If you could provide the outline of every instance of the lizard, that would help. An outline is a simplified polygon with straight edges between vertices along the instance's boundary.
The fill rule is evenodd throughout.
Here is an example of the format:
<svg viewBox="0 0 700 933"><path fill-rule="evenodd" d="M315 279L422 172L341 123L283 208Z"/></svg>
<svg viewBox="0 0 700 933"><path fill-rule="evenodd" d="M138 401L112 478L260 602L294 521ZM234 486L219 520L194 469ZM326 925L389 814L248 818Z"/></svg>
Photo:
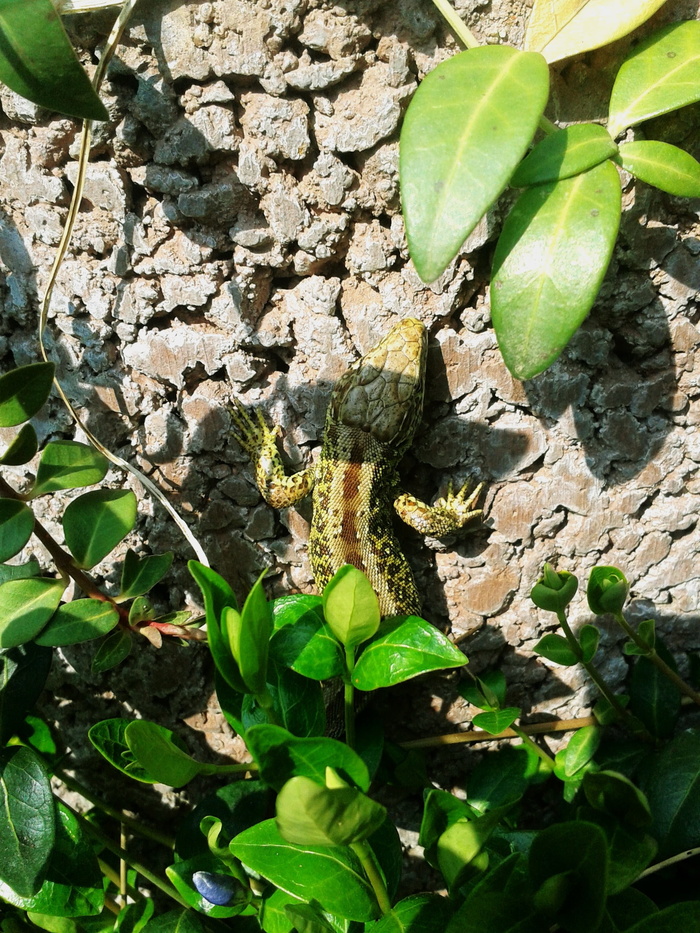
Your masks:
<svg viewBox="0 0 700 933"><path fill-rule="evenodd" d="M320 456L316 465L287 476L277 448L278 429L269 427L258 408L254 419L236 399L231 413L235 438L253 461L257 486L266 501L277 509L293 505L313 491L313 514L308 548L316 585L321 591L341 565L350 564L364 571L377 595L382 616L420 615L421 603L410 566L392 530L392 508L405 523L422 533L438 538L456 531L483 513L475 507L482 488L481 484L469 495L467 483L455 494L450 484L446 495L431 506L400 490L397 465L411 444L422 417L428 332L421 321L408 317L398 322L375 347L354 363L336 383L328 406Z"/></svg>

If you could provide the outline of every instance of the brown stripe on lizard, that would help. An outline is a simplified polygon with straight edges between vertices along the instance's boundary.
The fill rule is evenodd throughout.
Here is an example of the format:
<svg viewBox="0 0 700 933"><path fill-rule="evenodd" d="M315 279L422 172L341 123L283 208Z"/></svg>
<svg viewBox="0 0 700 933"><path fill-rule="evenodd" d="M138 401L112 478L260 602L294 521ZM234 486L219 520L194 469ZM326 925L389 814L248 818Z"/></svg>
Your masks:
<svg viewBox="0 0 700 933"><path fill-rule="evenodd" d="M427 334L424 325L416 319L405 319L396 324L382 341L348 369L335 386L328 408L321 454L316 466L286 477L276 445L276 431L269 428L258 410L256 420L238 403L232 413L237 439L253 460L257 484L266 501L277 508L293 505L313 490L313 516L308 549L318 589L323 589L340 566L349 562L365 572L377 594L382 616L420 614L420 600L410 568L394 534L392 522L394 512L414 529L437 538L456 531L483 512L474 508L482 486L478 486L469 496L466 483L455 495L451 489L431 506L401 491L396 467L411 443L421 419L424 395Z"/></svg>

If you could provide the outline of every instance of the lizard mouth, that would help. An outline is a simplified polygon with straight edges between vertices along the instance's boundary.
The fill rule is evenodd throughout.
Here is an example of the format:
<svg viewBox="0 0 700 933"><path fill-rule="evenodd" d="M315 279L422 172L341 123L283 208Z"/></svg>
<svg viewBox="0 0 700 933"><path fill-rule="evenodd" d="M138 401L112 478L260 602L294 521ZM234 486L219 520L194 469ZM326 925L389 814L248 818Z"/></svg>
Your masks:
<svg viewBox="0 0 700 933"><path fill-rule="evenodd" d="M397 323L379 343L363 357L351 366L335 387L329 407L329 415L336 423L368 433L379 442L401 446L409 444L421 415L424 391L427 344L427 333L424 325L416 319L408 318Z"/></svg>

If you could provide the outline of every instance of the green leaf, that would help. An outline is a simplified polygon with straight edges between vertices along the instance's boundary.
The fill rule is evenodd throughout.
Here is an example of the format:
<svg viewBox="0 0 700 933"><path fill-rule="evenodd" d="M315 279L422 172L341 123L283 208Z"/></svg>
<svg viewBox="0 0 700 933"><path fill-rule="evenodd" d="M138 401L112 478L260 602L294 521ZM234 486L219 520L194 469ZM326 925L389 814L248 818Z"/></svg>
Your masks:
<svg viewBox="0 0 700 933"><path fill-rule="evenodd" d="M0 562L4 562L17 554L25 545L31 536L34 526L34 516L31 510L25 503L12 499L0 499Z"/></svg>
<svg viewBox="0 0 700 933"><path fill-rule="evenodd" d="M13 580L26 579L33 577L37 577L41 572L41 568L37 560L32 558L27 563L14 565L4 564L0 564L0 584Z"/></svg>
<svg viewBox="0 0 700 933"><path fill-rule="evenodd" d="M640 621L636 635L646 643L647 648L640 647L636 642L631 639L626 642L623 647L624 653L629 656L647 656L651 654L656 642L655 621L654 619Z"/></svg>
<svg viewBox="0 0 700 933"><path fill-rule="evenodd" d="M619 151L619 156L614 160L626 170L641 180L673 195L687 197L700 197L700 163L688 153L673 145L663 142L651 140L641 140L621 144Z"/></svg>
<svg viewBox="0 0 700 933"><path fill-rule="evenodd" d="M624 775L611 771L600 771L586 774L583 783L583 789L590 806L615 818L633 829L645 829L650 825L652 817L648 802L644 794Z"/></svg>
<svg viewBox="0 0 700 933"><path fill-rule="evenodd" d="M580 662L575 652L571 648L566 638L555 633L549 633L542 637L537 643L532 650L537 654L555 663L565 666L572 666Z"/></svg>
<svg viewBox="0 0 700 933"><path fill-rule="evenodd" d="M47 109L85 119L108 120L109 116L82 68L62 25L59 15L50 0L23 0L22 4L10 0L0 0L0 80L20 95Z"/></svg>
<svg viewBox="0 0 700 933"><path fill-rule="evenodd" d="M335 933L335 928L325 919L320 910L308 904L298 902L285 904L285 912L286 916L293 926L297 933Z"/></svg>
<svg viewBox="0 0 700 933"><path fill-rule="evenodd" d="M48 772L38 755L30 749L21 746L0 751L0 840L0 881L5 883L0 887L0 896L5 896L5 886L16 896L24 898L33 896L39 891L55 839L55 813Z"/></svg>
<svg viewBox="0 0 700 933"><path fill-rule="evenodd" d="M647 656L639 656L635 662L629 682L631 712L638 717L652 734L659 738L668 738L673 734L680 713L681 697L679 690L656 666ZM677 672L675 660L661 640L656 639L656 652L671 669Z"/></svg>
<svg viewBox="0 0 700 933"><path fill-rule="evenodd" d="M299 737L320 736L324 734L326 726L325 704L321 685L277 663L271 659L268 668L266 687L272 700L272 711L278 724ZM244 696L241 712L245 732L254 725L270 723L270 717L253 695Z"/></svg>
<svg viewBox="0 0 700 933"><path fill-rule="evenodd" d="M277 608L281 600L275 600L273 607L273 616L276 630L270 642L270 652L277 662L290 668L303 676L316 680L327 680L341 676L345 666L344 653L341 645L333 635L329 625L324 621L321 598L311 597L318 601L310 606L304 602L294 607L288 606L282 611ZM302 597L305 601L309 597Z"/></svg>
<svg viewBox="0 0 700 933"><path fill-rule="evenodd" d="M100 721L93 725L88 731L88 737L95 748L116 768L134 779L144 783L156 783L157 779L145 770L136 759L126 740L125 733L131 721L119 718Z"/></svg>
<svg viewBox="0 0 700 933"><path fill-rule="evenodd" d="M580 821L571 821L550 826L535 837L529 855L529 870L535 904L550 915L550 922L555 921L571 933L590 933L598 928L604 909L607 874L608 852L604 833L596 824ZM561 879L563 884L552 887L553 879Z"/></svg>
<svg viewBox="0 0 700 933"><path fill-rule="evenodd" d="M452 908L448 899L436 894L416 894L403 899L394 905L390 913L381 918L372 928L372 933L444 933L451 915Z"/></svg>
<svg viewBox="0 0 700 933"><path fill-rule="evenodd" d="M493 735L497 735L510 727L513 722L521 715L521 708L507 707L500 710L479 713L473 717L473 725Z"/></svg>
<svg viewBox="0 0 700 933"><path fill-rule="evenodd" d="M65 588L65 581L40 578L10 580L0 586L0 648L11 648L29 641L35 637L47 623L58 607Z"/></svg>
<svg viewBox="0 0 700 933"><path fill-rule="evenodd" d="M644 772L641 782L641 789L645 792L653 817L653 821L650 831L659 842L659 859L663 859L698 845L700 840L700 732L688 730L671 740L664 749L653 757L649 768Z"/></svg>
<svg viewBox="0 0 700 933"><path fill-rule="evenodd" d="M515 746L505 745L496 752L487 754L470 774L468 794L469 804L481 812L511 804L521 798L529 786L545 779L551 772L537 754L524 745Z"/></svg>
<svg viewBox="0 0 700 933"><path fill-rule="evenodd" d="M642 919L653 914L658 914L658 909L651 899L634 888L628 888L619 894L608 898L606 906L608 915L613 924L612 931L627 930Z"/></svg>
<svg viewBox="0 0 700 933"><path fill-rule="evenodd" d="M386 818L386 809L356 789L347 785L332 787L322 786L307 777L297 776L292 778L283 785L276 799L276 822L279 833L286 840L299 845L330 846L345 846L366 839L376 831Z"/></svg>
<svg viewBox="0 0 700 933"><path fill-rule="evenodd" d="M36 481L31 493L32 498L57 490L77 488L98 483L103 479L107 472L109 465L105 457L92 447L78 442L70 441L52 441L45 446L42 452L37 472Z"/></svg>
<svg viewBox="0 0 700 933"><path fill-rule="evenodd" d="M355 647L371 638L379 627L381 617L378 599L364 573L351 565L346 564L338 570L323 591L323 609L325 618L331 631L337 640L346 647Z"/></svg>
<svg viewBox="0 0 700 933"><path fill-rule="evenodd" d="M438 860L437 843L447 829L458 822L464 820L478 817L480 812L467 803L442 790L432 788L425 793L424 806L418 841L420 845L424 847L426 861L434 867L438 868Z"/></svg>
<svg viewBox="0 0 700 933"><path fill-rule="evenodd" d="M545 138L537 144L518 167L511 179L510 184L515 187L523 187L556 181L581 173L616 155L618 151L618 147L605 128L597 124L576 124L558 130Z"/></svg>
<svg viewBox="0 0 700 933"><path fill-rule="evenodd" d="M383 621L377 635L362 652L353 671L352 682L360 690L368 691L397 684L425 672L464 666L467 662L466 656L436 628L426 621L416 616L390 618Z"/></svg>
<svg viewBox="0 0 700 933"><path fill-rule="evenodd" d="M550 63L606 45L630 33L649 18L666 0L635 0L631 2L620 2L616 0L558 0L554 6L550 0L536 0L531 11L525 39L525 48L541 52Z"/></svg>
<svg viewBox="0 0 700 933"><path fill-rule="evenodd" d="M140 932L153 915L155 907L154 901L149 898L144 898L134 903L131 903L121 908L116 918L114 928L114 933L140 933Z"/></svg>
<svg viewBox="0 0 700 933"><path fill-rule="evenodd" d="M92 661L91 669L93 673L101 673L118 665L128 657L132 648L132 637L130 633L122 629L118 629L108 636L99 647Z"/></svg>
<svg viewBox="0 0 700 933"><path fill-rule="evenodd" d="M494 255L491 290L491 313L502 355L510 372L519 379L528 379L545 370L560 354L592 307L610 260L620 222L621 194L618 172L613 164L607 161L575 177L527 189L520 197L505 222Z"/></svg>
<svg viewBox="0 0 700 933"><path fill-rule="evenodd" d="M129 547L125 556L122 572L119 600L131 599L146 593L162 579L169 570L173 560L173 552L169 552L159 555L147 555L141 558Z"/></svg>
<svg viewBox="0 0 700 933"><path fill-rule="evenodd" d="M246 734L246 745L259 766L260 778L276 790L280 790L283 785L294 776L305 776L319 784L325 784L326 766L332 768L363 791L368 791L370 781L367 767L360 757L345 744L334 739L321 737L298 738L280 727L268 724L251 727Z"/></svg>
<svg viewBox="0 0 700 933"><path fill-rule="evenodd" d="M531 591L530 598L538 608L555 613L563 612L572 600L578 589L578 579L568 571L556 571L550 563L544 562L542 576L537 582Z"/></svg>
<svg viewBox="0 0 700 933"><path fill-rule="evenodd" d="M597 726L585 726L574 733L565 749L557 753L557 764L561 763L565 777L570 778L577 774L580 770L590 763L600 744L602 736L601 729Z"/></svg>
<svg viewBox="0 0 700 933"><path fill-rule="evenodd" d="M66 543L72 554L78 567L85 569L92 568L107 556L132 529L136 521L137 509L137 499L131 490L100 489L91 491L80 496L72 501L65 510L62 520Z"/></svg>
<svg viewBox="0 0 700 933"><path fill-rule="evenodd" d="M104 904L103 880L90 840L83 831L77 817L60 801L56 800L56 824L55 841L46 869L45 878L40 889L35 895L21 899L14 896L7 886L0 884L0 896L21 908L55 916L85 918L99 914Z"/></svg>
<svg viewBox="0 0 700 933"><path fill-rule="evenodd" d="M288 842L281 837L273 820L266 820L244 831L232 840L229 850L245 865L288 893L306 901L318 900L329 913L346 919L367 922L377 918L379 911L373 891L365 876L358 858L350 847L298 846Z"/></svg>
<svg viewBox="0 0 700 933"><path fill-rule="evenodd" d="M222 631L228 642L231 654L238 667L247 692L257 695L265 694L268 671L269 643L273 628L271 606L267 600L263 586L263 577L267 571L263 571L248 595L240 614L229 606L223 610L221 621Z"/></svg>
<svg viewBox="0 0 700 933"><path fill-rule="evenodd" d="M112 604L102 600L85 598L71 601L60 606L51 619L49 623L35 639L36 644L50 646L64 646L84 642L101 636L112 630L118 624L119 614Z"/></svg>
<svg viewBox="0 0 700 933"><path fill-rule="evenodd" d="M207 629L208 642L217 671L230 687L242 693L246 692L246 688L237 665L232 657L227 640L222 633L220 622L224 609L231 608L237 611L237 602L232 589L218 573L196 561L192 560L188 564L188 569L200 588L204 599Z"/></svg>
<svg viewBox="0 0 700 933"><path fill-rule="evenodd" d="M0 427L10 427L27 421L37 413L46 402L52 386L55 368L53 363L35 363L12 370L0 377ZM10 5L9 0L4 0L0 5L0 80L4 80L2 74L2 24L3 10Z"/></svg>
<svg viewBox="0 0 700 933"><path fill-rule="evenodd" d="M600 631L595 625L586 624L580 630L578 634L579 642L582 653L582 661L585 665L592 660L597 651L600 638Z"/></svg>
<svg viewBox="0 0 700 933"><path fill-rule="evenodd" d="M463 882L466 870L473 865L481 854L487 842L509 808L503 807L491 811L472 819L462 819L450 825L440 837L436 846L438 866L449 887L453 890Z"/></svg>
<svg viewBox="0 0 700 933"><path fill-rule="evenodd" d="M458 690L461 696L470 704L485 710L495 710L500 708L505 704L506 690L506 678L500 670L492 670L483 673L474 680L466 679L458 685Z"/></svg>
<svg viewBox="0 0 700 933"><path fill-rule="evenodd" d="M535 53L524 53L502 45L489 45L462 52L442 63L425 77L412 99L405 116L400 141L400 180L402 201L410 254L420 277L428 283L437 279L460 249L464 241L504 189L534 135L548 98L549 76L544 58Z"/></svg>
<svg viewBox="0 0 700 933"><path fill-rule="evenodd" d="M128 723L124 732L124 738L138 765L158 782L174 787L181 787L207 768L195 760L176 744L177 738L173 732L152 722L145 720L136 720Z"/></svg>
<svg viewBox="0 0 700 933"><path fill-rule="evenodd" d="M629 927L625 927L625 933L669 933L669 931L691 931L700 929L700 901L696 900L676 903L646 917Z"/></svg>
<svg viewBox="0 0 700 933"><path fill-rule="evenodd" d="M700 21L687 21L667 25L642 42L622 65L616 77L611 96L608 129L613 138L617 137L622 131L643 121L677 109L700 99Z"/></svg>
<svg viewBox="0 0 700 933"><path fill-rule="evenodd" d="M4 746L17 731L42 691L50 669L52 652L35 644L30 643L0 653L0 745Z"/></svg>
<svg viewBox="0 0 700 933"><path fill-rule="evenodd" d="M0 464L13 466L18 465L22 465L30 461L35 455L38 449L38 440L35 429L31 424L28 423L23 425L12 442L8 446L0 458Z"/></svg>
<svg viewBox="0 0 700 933"><path fill-rule="evenodd" d="M173 910L160 915L149 921L141 933L206 933L206 928L201 918L190 910Z"/></svg>

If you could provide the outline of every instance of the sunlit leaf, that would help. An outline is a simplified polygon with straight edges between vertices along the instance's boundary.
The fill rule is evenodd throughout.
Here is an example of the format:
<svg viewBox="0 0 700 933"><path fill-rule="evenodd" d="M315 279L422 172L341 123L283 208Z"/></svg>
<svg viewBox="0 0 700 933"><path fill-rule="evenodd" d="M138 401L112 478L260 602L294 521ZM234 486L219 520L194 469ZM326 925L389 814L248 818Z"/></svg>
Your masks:
<svg viewBox="0 0 700 933"><path fill-rule="evenodd" d="M695 20L667 25L639 45L620 68L612 90L608 128L611 136L616 137L626 128L689 104L700 99L700 22Z"/></svg>
<svg viewBox="0 0 700 933"><path fill-rule="evenodd" d="M0 427L14 426L27 420L37 413L47 400L53 382L54 368L53 363L36 363L14 369L0 376ZM8 0L0 1L0 27L2 20L1 8L8 6ZM2 47L0 43L0 60L2 57ZM0 81L2 76L0 68Z"/></svg>
<svg viewBox="0 0 700 933"><path fill-rule="evenodd" d="M462 52L444 62L426 76L411 101L404 120L400 144L400 176L402 201L410 253L421 279L432 282L445 270L477 223L502 192L531 141L548 97L549 77L545 61L539 54L523 53L505 46L493 45Z"/></svg>
<svg viewBox="0 0 700 933"><path fill-rule="evenodd" d="M700 163L685 151L673 145L664 142L651 140L641 140L622 144L619 149L619 156L615 159L622 167L641 180L673 195L696 198L700 196Z"/></svg>
<svg viewBox="0 0 700 933"><path fill-rule="evenodd" d="M649 18L667 0L590 0L535 0L529 19L525 40L525 49L541 52L548 61L552 62L606 45L630 33Z"/></svg>
<svg viewBox="0 0 700 933"><path fill-rule="evenodd" d="M63 526L66 543L79 567L90 568L94 566L110 553L113 549L132 529L136 519L137 504L135 494L130 490L101 489L88 492L73 500L66 508L63 518Z"/></svg>
<svg viewBox="0 0 700 933"><path fill-rule="evenodd" d="M621 193L618 172L612 163L608 161L584 173L568 179L527 189L521 196L505 222L494 256L491 290L491 313L500 348L507 367L516 378L527 379L543 371L557 358L591 309L610 260L620 221Z"/></svg>
<svg viewBox="0 0 700 933"><path fill-rule="evenodd" d="M511 186L522 187L550 182L578 174L591 168L617 153L617 146L605 128L596 124L579 124L563 128L547 136L537 144L520 165L512 177Z"/></svg>

